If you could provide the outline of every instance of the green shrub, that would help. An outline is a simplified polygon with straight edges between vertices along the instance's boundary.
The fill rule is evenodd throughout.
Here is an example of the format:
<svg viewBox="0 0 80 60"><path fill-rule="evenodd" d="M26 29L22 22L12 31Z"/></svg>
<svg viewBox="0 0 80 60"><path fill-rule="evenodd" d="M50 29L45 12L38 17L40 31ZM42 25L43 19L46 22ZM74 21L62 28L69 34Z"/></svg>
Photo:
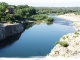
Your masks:
<svg viewBox="0 0 80 60"><path fill-rule="evenodd" d="M13 22L11 20L6 23L11 24L13 23Z"/></svg>
<svg viewBox="0 0 80 60"><path fill-rule="evenodd" d="M42 14L35 14L37 15L33 15L28 18L30 20L36 21L41 20L39 21L45 20L43 21L53 22L53 18L46 16L48 15Z"/></svg>
<svg viewBox="0 0 80 60"><path fill-rule="evenodd" d="M56 43L55 41L55 45L59 44L59 41L57 41Z"/></svg>
<svg viewBox="0 0 80 60"><path fill-rule="evenodd" d="M65 40L66 39L63 35L62 39Z"/></svg>
<svg viewBox="0 0 80 60"><path fill-rule="evenodd" d="M67 42L63 41L60 41L59 44L64 47L67 47L68 46Z"/></svg>
<svg viewBox="0 0 80 60"><path fill-rule="evenodd" d="M73 36L75 38L79 36Z"/></svg>
<svg viewBox="0 0 80 60"><path fill-rule="evenodd" d="M76 32L74 34L78 35L80 33Z"/></svg>
<svg viewBox="0 0 80 60"><path fill-rule="evenodd" d="M66 36L67 39L69 36Z"/></svg>
<svg viewBox="0 0 80 60"><path fill-rule="evenodd" d="M76 45L79 45L79 43L76 43Z"/></svg>
<svg viewBox="0 0 80 60"><path fill-rule="evenodd" d="M55 54L59 54L59 51L55 51Z"/></svg>
<svg viewBox="0 0 80 60"><path fill-rule="evenodd" d="M68 43L64 41L58 41L54 44L56 45L59 44L64 47L67 47L68 45Z"/></svg>

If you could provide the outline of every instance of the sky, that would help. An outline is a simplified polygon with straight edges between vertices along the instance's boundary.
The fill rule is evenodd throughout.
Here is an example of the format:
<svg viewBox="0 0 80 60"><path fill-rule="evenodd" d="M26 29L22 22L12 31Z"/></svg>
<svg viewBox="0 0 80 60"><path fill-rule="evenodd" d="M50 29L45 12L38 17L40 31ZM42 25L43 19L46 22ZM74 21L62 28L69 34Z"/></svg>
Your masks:
<svg viewBox="0 0 80 60"><path fill-rule="evenodd" d="M0 2L5 2L9 4L14 5L26 4L30 6L39 7L80 7L80 0L0 0Z"/></svg>

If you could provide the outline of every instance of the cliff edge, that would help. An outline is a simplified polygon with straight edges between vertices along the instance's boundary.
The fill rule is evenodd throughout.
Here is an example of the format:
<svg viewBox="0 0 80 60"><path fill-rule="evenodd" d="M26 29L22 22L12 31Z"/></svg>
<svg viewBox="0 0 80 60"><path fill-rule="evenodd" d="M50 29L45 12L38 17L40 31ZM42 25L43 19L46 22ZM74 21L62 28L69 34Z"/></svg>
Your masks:
<svg viewBox="0 0 80 60"><path fill-rule="evenodd" d="M57 17L62 18L66 20L67 20L67 19L73 22L72 24L74 28L75 28L77 32L72 33L68 33L68 34L62 36L59 41L55 43L55 46L48 55L48 56L57 57L61 56L62 57L80 57L80 22L79 18L80 20L80 15L66 15L68 16L64 15L62 15Z"/></svg>
<svg viewBox="0 0 80 60"><path fill-rule="evenodd" d="M65 35L61 37L59 41L57 42L56 43L55 47L53 48L49 54L49 56L56 57L62 56L63 57L80 57L80 32L76 32L74 33L70 33Z"/></svg>
<svg viewBox="0 0 80 60"><path fill-rule="evenodd" d="M22 32L24 28L23 27L20 23L8 24L4 24L0 23L0 40L5 39L5 38L14 34L16 34Z"/></svg>

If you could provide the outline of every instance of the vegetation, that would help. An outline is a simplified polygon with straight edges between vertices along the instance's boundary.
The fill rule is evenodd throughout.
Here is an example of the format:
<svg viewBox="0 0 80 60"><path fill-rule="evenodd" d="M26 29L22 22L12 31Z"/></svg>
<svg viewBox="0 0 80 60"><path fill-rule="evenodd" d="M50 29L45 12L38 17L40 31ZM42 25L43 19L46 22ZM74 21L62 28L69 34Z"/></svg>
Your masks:
<svg viewBox="0 0 80 60"><path fill-rule="evenodd" d="M67 38L64 36L61 38L64 40Z"/></svg>
<svg viewBox="0 0 80 60"><path fill-rule="evenodd" d="M17 5L19 6L12 5L8 5L8 4L4 2L0 2L0 22L19 22L23 20L24 21L25 20L30 16L36 14L36 10L34 8L27 5Z"/></svg>
<svg viewBox="0 0 80 60"><path fill-rule="evenodd" d="M78 35L80 33L76 32L74 34Z"/></svg>
<svg viewBox="0 0 80 60"><path fill-rule="evenodd" d="M26 19L29 20L27 19L35 21L40 20L45 20L51 22L53 21L53 19L44 14L38 14L36 13L36 9L33 7L26 5L17 5L19 6L12 5L8 5L8 4L4 2L0 2L0 22L6 22L10 23L17 22L26 21Z"/></svg>
<svg viewBox="0 0 80 60"><path fill-rule="evenodd" d="M52 22L53 20L53 18L49 17L48 17L44 14L35 14L37 15L33 15L29 17L29 20L39 21L40 19L40 21L44 20L45 21Z"/></svg>
<svg viewBox="0 0 80 60"><path fill-rule="evenodd" d="M68 45L68 43L64 41L59 41L55 43L56 44L54 45L59 44L64 47L67 47Z"/></svg>
<svg viewBox="0 0 80 60"><path fill-rule="evenodd" d="M32 22L27 22L22 24L24 28L25 29L23 30L28 29L34 25L34 23Z"/></svg>
<svg viewBox="0 0 80 60"><path fill-rule="evenodd" d="M59 54L59 51L55 51L55 54Z"/></svg>
<svg viewBox="0 0 80 60"><path fill-rule="evenodd" d="M75 38L79 36L73 36Z"/></svg>
<svg viewBox="0 0 80 60"><path fill-rule="evenodd" d="M79 43L76 43L76 45L79 45Z"/></svg>
<svg viewBox="0 0 80 60"><path fill-rule="evenodd" d="M80 7L35 7L37 12L37 13L42 14L53 14L51 13L58 15L69 13L74 13L78 15L80 15Z"/></svg>
<svg viewBox="0 0 80 60"><path fill-rule="evenodd" d="M69 36L66 36L67 39Z"/></svg>

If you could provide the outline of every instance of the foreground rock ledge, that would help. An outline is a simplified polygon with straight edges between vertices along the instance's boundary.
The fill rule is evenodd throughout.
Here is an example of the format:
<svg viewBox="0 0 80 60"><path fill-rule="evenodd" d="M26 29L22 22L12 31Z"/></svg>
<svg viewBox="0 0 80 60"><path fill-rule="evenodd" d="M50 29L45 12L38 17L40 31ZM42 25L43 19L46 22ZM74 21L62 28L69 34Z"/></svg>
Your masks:
<svg viewBox="0 0 80 60"><path fill-rule="evenodd" d="M15 34L19 33L23 31L23 27L20 23L8 24L1 24L0 22L0 40L5 39L5 38L14 34Z"/></svg>
<svg viewBox="0 0 80 60"><path fill-rule="evenodd" d="M62 46L59 44L56 45L51 51L48 55L48 56L57 57L61 56L64 57L80 57L80 32L75 32L77 33L70 33L63 36L62 37L60 40L60 41L64 41L68 43L69 45L66 47Z"/></svg>

